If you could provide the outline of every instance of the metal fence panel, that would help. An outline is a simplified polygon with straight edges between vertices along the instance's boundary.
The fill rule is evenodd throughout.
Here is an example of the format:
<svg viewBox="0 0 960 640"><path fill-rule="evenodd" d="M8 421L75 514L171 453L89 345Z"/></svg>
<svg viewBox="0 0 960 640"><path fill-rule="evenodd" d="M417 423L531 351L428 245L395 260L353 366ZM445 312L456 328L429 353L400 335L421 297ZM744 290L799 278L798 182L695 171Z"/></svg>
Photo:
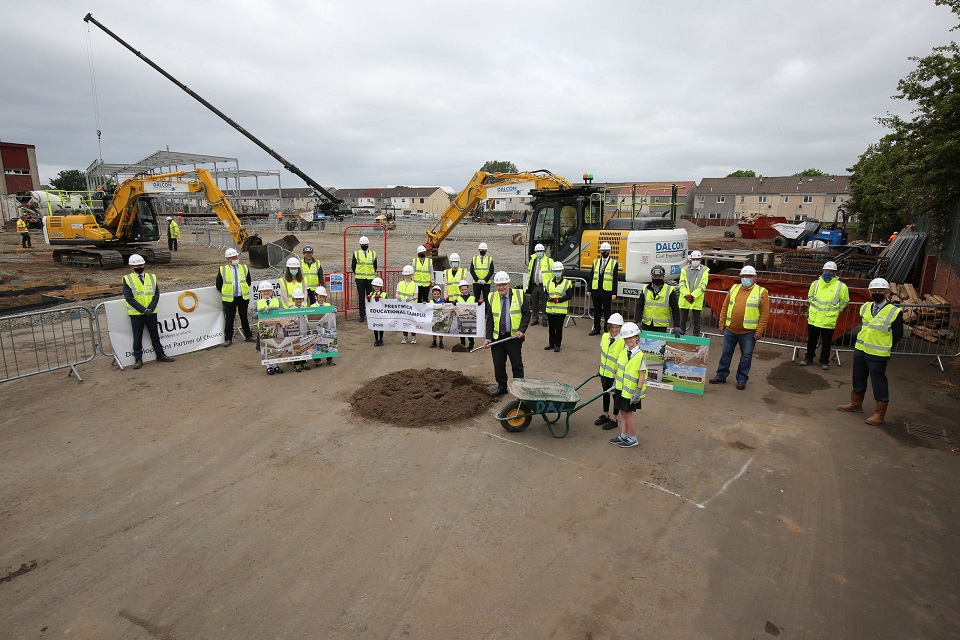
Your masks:
<svg viewBox="0 0 960 640"><path fill-rule="evenodd" d="M0 383L42 373L66 368L82 382L76 367L92 360L97 355L99 332L95 314L85 307L75 306L62 309L23 313L0 318L0 364L3 374Z"/></svg>

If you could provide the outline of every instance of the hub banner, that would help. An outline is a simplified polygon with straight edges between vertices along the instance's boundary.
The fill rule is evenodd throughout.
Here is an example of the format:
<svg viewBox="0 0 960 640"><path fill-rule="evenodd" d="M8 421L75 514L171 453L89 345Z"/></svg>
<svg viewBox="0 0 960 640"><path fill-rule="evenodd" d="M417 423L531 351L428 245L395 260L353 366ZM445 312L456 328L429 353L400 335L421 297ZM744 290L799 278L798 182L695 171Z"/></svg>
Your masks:
<svg viewBox="0 0 960 640"><path fill-rule="evenodd" d="M672 334L648 331L642 331L640 335L639 346L644 355L647 372L647 387L658 388L700 395L704 395L704 387L707 377L707 366L709 351L709 338L683 335L675 338Z"/></svg>
<svg viewBox="0 0 960 640"><path fill-rule="evenodd" d="M366 309L368 328L372 330L385 331L401 331L430 335L472 338L483 340L485 332L485 318L483 306L476 303L444 303L440 304L404 302L393 299L383 299L366 303Z"/></svg>
<svg viewBox="0 0 960 640"><path fill-rule="evenodd" d="M286 362L295 362L334 357L338 355L337 350L338 346L335 307L331 305L325 305L272 310L270 313L259 313L258 323L262 366L274 365Z"/></svg>
<svg viewBox="0 0 960 640"><path fill-rule="evenodd" d="M161 293L156 311L161 342L167 355L175 356L224 343L224 321L221 294L214 286L167 293ZM107 302L103 304L107 322L109 341L122 367L134 364L133 349L133 334L125 301L121 299ZM143 339L143 361L151 361L157 359L149 335L145 328Z"/></svg>

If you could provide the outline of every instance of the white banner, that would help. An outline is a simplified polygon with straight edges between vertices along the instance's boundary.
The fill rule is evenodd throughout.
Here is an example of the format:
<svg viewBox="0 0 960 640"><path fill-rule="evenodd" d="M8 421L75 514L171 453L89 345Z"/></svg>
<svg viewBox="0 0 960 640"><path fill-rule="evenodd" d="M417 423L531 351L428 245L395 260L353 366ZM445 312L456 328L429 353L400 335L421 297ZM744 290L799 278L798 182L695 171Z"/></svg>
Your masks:
<svg viewBox="0 0 960 640"><path fill-rule="evenodd" d="M221 294L214 286L197 289L167 293L162 293L156 310L161 342L167 356L175 356L224 343L224 320ZM132 328L124 299L104 303L110 343L121 364L125 366L134 364ZM149 332L144 328L142 360L149 361L156 359Z"/></svg>
<svg viewBox="0 0 960 640"><path fill-rule="evenodd" d="M383 299L366 303L368 329L382 331L404 331L421 334L484 339L485 333L485 318L483 306L476 303L447 303L439 304L404 302L393 299Z"/></svg>

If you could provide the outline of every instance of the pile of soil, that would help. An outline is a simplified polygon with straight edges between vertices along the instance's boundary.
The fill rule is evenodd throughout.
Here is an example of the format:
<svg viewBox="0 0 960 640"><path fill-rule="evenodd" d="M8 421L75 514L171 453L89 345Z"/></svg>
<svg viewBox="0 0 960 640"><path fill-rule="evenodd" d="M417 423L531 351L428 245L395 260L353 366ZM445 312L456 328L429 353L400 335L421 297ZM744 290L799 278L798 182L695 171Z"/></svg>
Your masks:
<svg viewBox="0 0 960 640"><path fill-rule="evenodd" d="M459 421L478 415L486 410L493 402L486 383L452 370L427 368L423 369L407 369L379 377L366 384L351 396L351 405L358 414L365 418L402 427L421 427L446 428Z"/></svg>

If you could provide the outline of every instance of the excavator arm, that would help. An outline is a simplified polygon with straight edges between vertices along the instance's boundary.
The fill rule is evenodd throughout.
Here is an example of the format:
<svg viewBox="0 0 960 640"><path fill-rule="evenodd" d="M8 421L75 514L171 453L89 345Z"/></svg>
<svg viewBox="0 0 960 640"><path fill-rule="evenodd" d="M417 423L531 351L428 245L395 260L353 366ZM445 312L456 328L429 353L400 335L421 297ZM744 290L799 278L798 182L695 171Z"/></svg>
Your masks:
<svg viewBox="0 0 960 640"><path fill-rule="evenodd" d="M536 189L546 189L573 186L566 179L546 170L517 173L492 173L478 171L464 189L460 191L441 216L439 220L426 234L426 241L424 245L430 253L435 255L440 244L450 234L457 224L473 210L482 199L486 198L486 188L495 185L507 185L528 182L534 183Z"/></svg>
<svg viewBox="0 0 960 640"><path fill-rule="evenodd" d="M251 248L263 245L259 236L249 234L244 227L224 194L209 171L199 168L195 170L197 177L197 182L190 182L191 191L194 191L194 186L199 184L200 188L195 190L202 192L213 210L226 227L228 231L242 252L250 252Z"/></svg>

